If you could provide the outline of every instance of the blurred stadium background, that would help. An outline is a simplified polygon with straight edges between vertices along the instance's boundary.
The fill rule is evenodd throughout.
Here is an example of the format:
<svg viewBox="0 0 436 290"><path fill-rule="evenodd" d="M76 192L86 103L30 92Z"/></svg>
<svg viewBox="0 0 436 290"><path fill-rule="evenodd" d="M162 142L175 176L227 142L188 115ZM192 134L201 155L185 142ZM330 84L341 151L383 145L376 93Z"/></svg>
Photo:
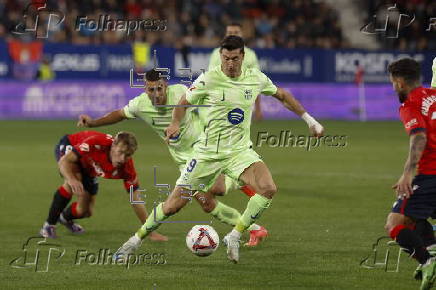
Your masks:
<svg viewBox="0 0 436 290"><path fill-rule="evenodd" d="M412 280L413 261L404 258L399 274L359 268L359 262L370 250L370 246L383 232L384 219L394 200L390 187L400 174L407 151L407 139L398 120L398 102L387 77L386 64L400 57L410 56L421 62L424 85L429 86L436 45L436 2L431 0L365 1L339 0L179 0L82 0L72 1L0 0L0 153L0 185L2 189L0 219L1 248L0 289L47 288L70 288L215 289L415 289L420 285ZM321 120L329 135L346 135L347 146L340 148L321 147L308 151L304 148L256 147L270 168L280 191L270 210L260 221L270 230L271 237L257 249L243 250L240 266L227 265L223 248L208 259L200 259L190 254L184 246L185 234L192 225L164 226L160 230L171 238L166 245L145 243L143 251L166 252L168 264L160 267L136 266L127 270L114 266L74 265L75 251L82 247L96 252L102 248L115 249L139 226L117 182L102 181L95 216L82 222L88 232L84 237L74 237L59 229L61 238L56 242L66 249L66 256L54 264L47 273L11 268L8 264L22 253L22 242L39 231L54 190L60 182L52 155L52 147L62 135L77 130L74 120L82 113L98 116L123 106L132 98L141 93L141 73L153 67L167 69L170 83L189 83L208 65L210 54L224 36L226 24L241 23L246 44L256 52L261 69L276 83L291 90L314 117ZM162 143L152 131L140 122L127 122L97 130L114 133L118 130L130 130L138 135L141 147L135 157L142 185L149 189L148 198L156 198L153 188L153 165L158 166L160 181L173 183L179 174ZM261 97L264 121L253 124L252 140L261 131L278 133L291 129L294 134L307 135L306 125L284 109L271 98ZM147 20L147 29L133 32L105 30L99 22L102 16L126 21ZM194 204L195 209L187 209L174 218L184 220L205 220L209 218ZM246 198L237 192L223 198L241 211L245 208ZM222 236L229 228L214 221L213 225ZM78 27L82 18L94 21Z"/></svg>
<svg viewBox="0 0 436 290"><path fill-rule="evenodd" d="M169 70L170 83L187 82L208 67L209 55L224 36L226 25L235 22L241 23L247 46L255 49L261 69L274 81L291 89L318 118L357 120L366 109L368 119L396 119L395 101L391 96L391 89L387 82L386 65L397 57L410 56L422 62L424 83L429 83L431 76L432 51L436 48L435 25L436 2L423 0L390 2L386 1L282 1L276 0L226 1L160 1L156 0L102 1L47 1L45 9L43 0L23 1L1 0L0 5L0 77L2 81L0 118L74 118L80 110L94 114L120 107L141 90L130 88L130 70L134 70L132 80L136 85L141 72L155 66ZM137 31L115 30L113 22L117 20L155 20ZM264 118L288 118L293 116L277 107L277 103L264 100ZM368 83L364 90L356 89L355 81ZM358 100L366 99L365 108Z"/></svg>

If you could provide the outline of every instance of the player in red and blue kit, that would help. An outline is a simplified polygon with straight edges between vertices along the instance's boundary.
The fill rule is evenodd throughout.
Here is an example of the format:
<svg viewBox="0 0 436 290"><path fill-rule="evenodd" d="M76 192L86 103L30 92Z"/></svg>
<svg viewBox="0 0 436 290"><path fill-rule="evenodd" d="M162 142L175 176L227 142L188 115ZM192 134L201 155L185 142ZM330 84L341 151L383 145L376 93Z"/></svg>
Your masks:
<svg viewBox="0 0 436 290"><path fill-rule="evenodd" d="M436 90L422 87L420 80L420 64L413 59L405 58L391 63L388 68L390 79L401 103L400 112L400 117L410 138L410 145L409 154L401 177L393 187L398 198L388 216L385 228L388 234L407 252L419 262L420 266L415 273L415 277L422 279L421 289L430 289L436 278L436 258L431 255L427 246L435 243L432 225L426 220L432 216L436 210Z"/></svg>
<svg viewBox="0 0 436 290"><path fill-rule="evenodd" d="M48 217L39 233L44 237L56 238L55 226L58 221L65 226L73 233L83 233L84 229L79 225L73 222L74 219L79 219L92 216L96 195L98 191L98 177L110 179L122 179L127 193L133 188L133 195L138 197L138 190L139 186L137 176L132 157L137 148L137 141L133 134L126 132L120 132L114 137L108 134L94 131L85 131L68 135L61 138L55 149L55 157L58 162L59 169L65 183L56 190L50 209ZM133 203L132 207L140 221L144 223L147 217L147 213L143 204ZM151 239L161 241L166 241L167 237L157 234ZM77 202L73 202L70 206L66 208L73 194L77 196Z"/></svg>

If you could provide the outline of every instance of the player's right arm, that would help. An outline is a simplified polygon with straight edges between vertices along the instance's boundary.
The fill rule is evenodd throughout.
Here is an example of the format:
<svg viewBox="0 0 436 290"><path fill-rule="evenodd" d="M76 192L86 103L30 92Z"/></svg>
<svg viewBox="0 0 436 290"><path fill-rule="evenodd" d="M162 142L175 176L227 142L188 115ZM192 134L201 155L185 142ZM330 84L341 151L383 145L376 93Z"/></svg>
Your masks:
<svg viewBox="0 0 436 290"><path fill-rule="evenodd" d="M192 105L187 101L186 96L186 94L184 94L179 101L178 106L174 108L173 112L172 113L172 120L169 126L165 129L166 137L166 142L169 143L169 138L173 138L178 136L180 132L180 124L184 117L186 113L187 106Z"/></svg>
<svg viewBox="0 0 436 290"><path fill-rule="evenodd" d="M169 139L172 138L177 137L180 131L180 125L186 113L187 107L194 105L199 105L207 94L207 90L206 85L207 81L204 73L202 73L194 82L191 86L186 92L180 99L177 107L175 107L172 113L172 120L169 126L165 129L166 137L166 142L169 143Z"/></svg>
<svg viewBox="0 0 436 290"><path fill-rule="evenodd" d="M104 126L105 125L109 125L120 122L126 119L127 119L127 117L124 111L124 109L120 109L111 112L105 115L104 116L94 120L90 116L83 114L79 116L79 119L77 125L79 127L88 127L88 128Z"/></svg>
<svg viewBox="0 0 436 290"><path fill-rule="evenodd" d="M65 181L71 188L73 193L80 195L84 193L84 189L81 180L79 180L77 175L78 171L79 157L72 151L70 151L61 157L58 163L59 169Z"/></svg>

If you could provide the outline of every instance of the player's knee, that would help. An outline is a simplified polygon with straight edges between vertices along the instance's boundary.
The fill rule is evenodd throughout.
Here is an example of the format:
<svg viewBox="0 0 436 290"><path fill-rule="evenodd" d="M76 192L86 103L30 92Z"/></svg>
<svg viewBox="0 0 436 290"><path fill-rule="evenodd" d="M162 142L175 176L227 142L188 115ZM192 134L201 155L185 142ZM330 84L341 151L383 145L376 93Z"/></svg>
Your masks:
<svg viewBox="0 0 436 290"><path fill-rule="evenodd" d="M209 192L213 195L217 196L221 196L225 195L226 189L225 185L218 185L220 186L215 186L210 189Z"/></svg>
<svg viewBox="0 0 436 290"><path fill-rule="evenodd" d="M264 183L266 184L261 184L259 187L259 193L269 198L271 198L276 194L277 190L277 188L275 184L273 183Z"/></svg>

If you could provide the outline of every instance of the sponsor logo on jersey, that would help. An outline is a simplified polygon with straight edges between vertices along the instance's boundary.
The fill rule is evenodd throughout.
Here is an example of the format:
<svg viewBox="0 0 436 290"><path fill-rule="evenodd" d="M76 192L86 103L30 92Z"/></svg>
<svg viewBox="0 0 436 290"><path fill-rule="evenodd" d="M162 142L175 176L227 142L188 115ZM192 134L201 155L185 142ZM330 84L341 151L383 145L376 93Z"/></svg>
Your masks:
<svg viewBox="0 0 436 290"><path fill-rule="evenodd" d="M234 125L240 124L244 119L244 112L243 110L239 108L236 108L227 113L227 117L229 122Z"/></svg>
<svg viewBox="0 0 436 290"><path fill-rule="evenodd" d="M418 124L417 123L417 122L416 118L415 118L411 120L405 124L405 128L408 129L414 125Z"/></svg>

